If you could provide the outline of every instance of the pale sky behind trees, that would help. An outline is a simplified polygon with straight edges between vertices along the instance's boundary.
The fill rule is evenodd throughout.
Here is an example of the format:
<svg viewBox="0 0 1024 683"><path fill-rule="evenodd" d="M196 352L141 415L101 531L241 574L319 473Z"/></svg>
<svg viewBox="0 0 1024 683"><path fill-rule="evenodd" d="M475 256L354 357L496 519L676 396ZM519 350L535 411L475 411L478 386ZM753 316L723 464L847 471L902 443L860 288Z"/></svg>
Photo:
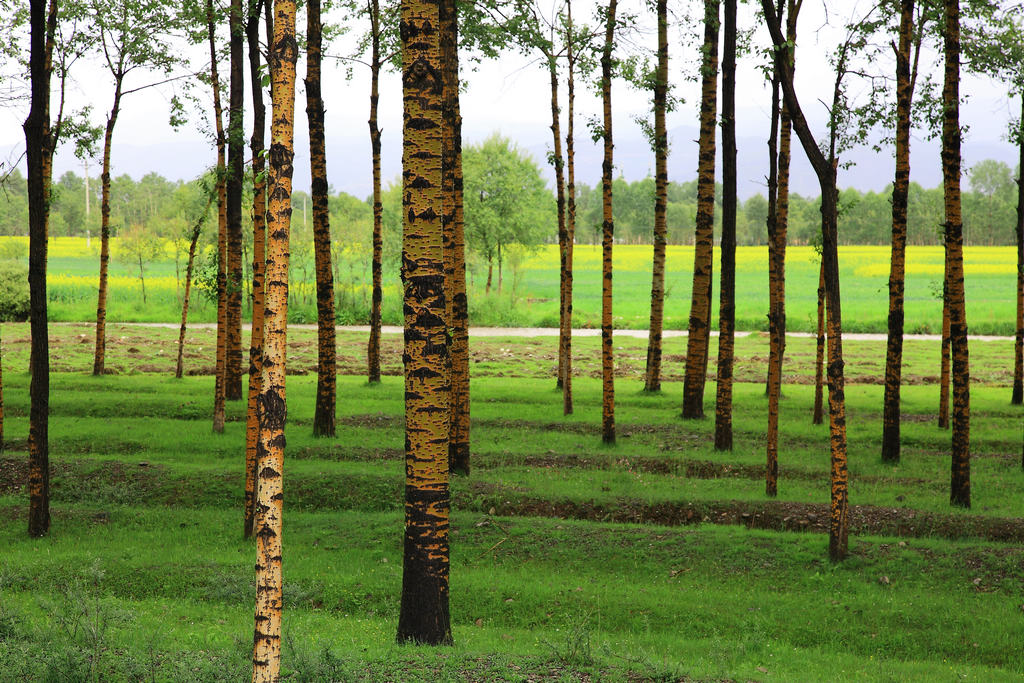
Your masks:
<svg viewBox="0 0 1024 683"><path fill-rule="evenodd" d="M549 79L535 56L510 51L498 59L472 64L467 54L462 56L464 91L461 101L465 143L478 142L497 130L528 151L550 172L543 159L551 145ZM168 123L169 101L177 85L150 89L124 97L115 133L112 158L115 175L126 173L136 178L153 171L172 179L191 179L216 160L207 120L196 110L187 124L176 132ZM332 188L364 198L371 192L368 130L369 68L353 64L351 80L346 80L345 67L333 60L325 60L323 92L327 114L328 171ZM842 38L841 23L871 8L868 1L832 3L828 18L820 0L805 2L801 13L797 57L797 85L801 101L817 135L824 139L827 112L819 100L830 101L833 76L827 57ZM695 177L699 84L696 79L699 40L682 35L681 26L699 33L700 2L674 3L688 8L695 19L672 22L670 40L670 78L676 94L686 101L667 118L671 141L670 180L687 181ZM737 77L737 119L739 151L739 197L763 192L767 161L770 90L759 68L765 57L756 53L741 57ZM1016 166L1017 151L1006 140L1007 124L1020 109L1019 98L1008 99L1004 85L964 72L961 92L968 96L960 114L968 129L964 143L965 169L988 157ZM613 86L617 172L634 181L653 171L653 157L634 117L650 112L650 96L617 79ZM380 125L383 131L383 177L387 184L400 175L401 85L399 77L389 70L381 76ZM91 103L93 124L102 125L112 97L112 81L95 56L76 65L68 101L72 108ZM600 178L600 147L590 139L586 119L599 114L598 94L581 82L577 87L577 178L593 186ZM886 148L878 155L862 144L846 155L856 166L840 173L840 186L881 191L893 178L893 156ZM938 146L916 131L912 144L912 180L930 188L941 181ZM0 161L15 161L25 146L21 127L27 102L0 109ZM296 189L309 189L309 175L304 93L300 80L296 111ZM818 187L798 145L794 145L794 192L816 196ZM67 144L57 153L54 178L70 169L81 175L83 167ZM324 49L330 55L350 53L361 24ZM922 57L922 71L941 79L939 56L932 50ZM642 16L647 29L653 28L653 12L636 0L630 0L629 10ZM574 5L574 19L593 21L594 2ZM126 89L162 79L140 71L129 76ZM644 30L628 38L631 43L654 47L654 30ZM206 46L191 49L194 69L207 69ZM755 20L752 4L741 8L740 29L749 29ZM203 108L212 109L209 87L199 85L195 91ZM891 71L891 51L871 67L888 76ZM756 52L767 46L767 31L757 30L751 43ZM865 83L853 78L850 94L865 91ZM90 176L98 176L99 152L90 162ZM560 91L564 130L565 90ZM227 61L221 66L221 77L227 81ZM337 10L328 19L338 22L341 16ZM300 58L299 79L306 71Z"/></svg>

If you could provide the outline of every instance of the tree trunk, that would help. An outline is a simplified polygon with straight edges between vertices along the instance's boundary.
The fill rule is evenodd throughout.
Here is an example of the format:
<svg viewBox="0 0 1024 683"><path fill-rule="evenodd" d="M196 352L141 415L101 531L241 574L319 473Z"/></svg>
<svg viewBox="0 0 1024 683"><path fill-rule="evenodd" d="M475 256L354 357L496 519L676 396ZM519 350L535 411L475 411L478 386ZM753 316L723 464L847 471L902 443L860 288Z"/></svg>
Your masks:
<svg viewBox="0 0 1024 683"><path fill-rule="evenodd" d="M30 0L30 72L31 104L29 114L23 126L26 139L26 150L30 232L29 261L31 359L28 484L29 494L28 533L34 539L46 535L50 528L48 438L49 360L46 287L48 220L52 168L53 138L50 127L50 82L52 71L52 56L57 15L57 3L51 0L48 9L45 0ZM2 400L0 400L0 428L2 428Z"/></svg>
<svg viewBox="0 0 1024 683"><path fill-rule="evenodd" d="M451 379L449 453L449 472L468 476L470 471L468 317L465 277L465 238L462 187L463 183L462 164L461 121L459 102L458 26L457 4L454 0L444 0L441 4L441 44L443 67L443 147L442 160L443 176L445 251L446 317L451 333Z"/></svg>
<svg viewBox="0 0 1024 683"><path fill-rule="evenodd" d="M226 183L227 243L226 272L227 278L225 398L229 400L241 400L242 354L241 328L242 314L242 208L244 145L243 111L244 107L244 73L242 0L231 0L229 13L230 51L229 115L227 136L228 148L228 163Z"/></svg>
<svg viewBox="0 0 1024 683"><path fill-rule="evenodd" d="M961 212L961 132L959 119L960 39L959 14L959 0L944 0L945 20L944 41L945 71L943 94L944 112L942 138L942 154L945 219L945 239L949 270L948 286L950 351L952 358L953 408L952 431L951 504L970 508L969 389L969 366L968 335L964 299L963 228Z"/></svg>
<svg viewBox="0 0 1024 683"><path fill-rule="evenodd" d="M372 290L369 339L367 348L368 382L373 384L380 383L380 356L381 328L383 235L381 173L381 132L378 126L379 76L381 67L380 44L380 14L378 0L369 0L369 7L371 27L371 83L369 124L372 160L373 206L372 264Z"/></svg>
<svg viewBox="0 0 1024 683"><path fill-rule="evenodd" d="M796 95L792 76L783 46L787 43L771 7L770 0L760 0L776 51L776 63L787 107L790 112L794 129L819 181L821 192L822 238L822 258L827 315L828 369L831 463L831 503L829 533L829 556L834 561L844 560L848 551L849 508L844 383L844 367L842 353L842 325L837 240L837 209L836 166L834 158L826 158L819 148L802 112Z"/></svg>
<svg viewBox="0 0 1024 683"><path fill-rule="evenodd" d="M293 139L297 45L295 29L295 5L293 0L275 0L272 41L269 55L271 84L272 117L269 173L265 325L263 374L259 402L259 429L256 531L257 547L253 664L253 683L277 682L280 677L282 600L282 546L283 474L286 413L286 351L292 177L294 152Z"/></svg>
<svg viewBox="0 0 1024 683"><path fill-rule="evenodd" d="M735 111L736 32L736 0L725 0L724 21L724 46L722 79L723 214L721 244L721 274L719 320L720 331L717 368L715 450L731 452L733 444L732 423L732 391L735 313L735 262L736 240L737 188Z"/></svg>
<svg viewBox="0 0 1024 683"><path fill-rule="evenodd" d="M321 96L321 41L320 0L307 0L307 48L306 52L307 76L305 80L307 103L306 111L309 124L311 184L318 320L318 377L313 432L314 436L334 436L336 404L336 343L333 272L331 265L331 243L328 202L328 192L323 103Z"/></svg>
<svg viewBox="0 0 1024 683"><path fill-rule="evenodd" d="M897 99L896 166L892 199L892 241L889 286L889 307L883 419L882 452L881 457L884 462L900 462L900 402L904 316L904 286L910 165L910 113L912 93L911 74L911 48L914 13L914 0L900 0L901 15L896 62Z"/></svg>
<svg viewBox="0 0 1024 683"><path fill-rule="evenodd" d="M566 0L567 94L566 172L566 253L563 284L565 296L561 303L563 312L560 322L564 329L564 347L562 351L562 363L563 415L572 414L574 409L572 387L573 366L572 359L573 291L573 266L575 231L576 224L574 134L574 107L575 103L574 78L575 56L573 43L572 0Z"/></svg>
<svg viewBox="0 0 1024 683"><path fill-rule="evenodd" d="M449 489L449 350L445 314L442 223L442 97L440 37L435 27L440 26L438 3L410 0L401 5L404 115L403 136L403 271L405 323L405 381L406 453L405 526L401 604L397 634L397 641L436 645L452 643L448 597L450 496Z"/></svg>
<svg viewBox="0 0 1024 683"><path fill-rule="evenodd" d="M1017 261L1016 328L1014 374L1011 403L1016 406L1024 403L1024 89L1021 93L1022 107L1021 129L1018 133L1019 162L1017 183L1018 189L1016 227Z"/></svg>
<svg viewBox="0 0 1024 683"><path fill-rule="evenodd" d="M713 256L715 137L717 118L717 80L718 70L719 0L704 0L705 24L702 64L702 95L700 111L699 155L694 269L689 326L682 417L686 419L703 418L703 399L710 333Z"/></svg>
<svg viewBox="0 0 1024 683"><path fill-rule="evenodd" d="M823 261L819 269L819 282L817 292L817 321L815 375L815 388L812 424L819 425L823 423L823 372L825 353L825 291L824 266Z"/></svg>
<svg viewBox="0 0 1024 683"><path fill-rule="evenodd" d="M248 394L247 399L244 508L243 517L243 538L250 539L253 533L256 513L256 490L259 436L259 398L262 387L264 330L266 248L267 190L267 174L264 156L266 113L260 69L262 59L259 41L260 8L263 4L262 0L256 0L250 7L246 28L253 108L253 131L250 143L254 181L253 192L252 324L250 337ZM268 1L266 8L267 35L272 35L271 9Z"/></svg>
<svg viewBox="0 0 1024 683"><path fill-rule="evenodd" d="M780 103L780 76L777 64L773 72L771 124L769 139L768 214L766 223L768 243L769 293L769 331L770 345L766 393L768 400L768 424L766 434L766 464L765 477L766 495L772 497L777 496L779 399L781 386L781 369L777 317L778 303L777 246L781 214L779 202L780 188L780 163L783 157L779 152L779 134L781 110ZM784 13L785 0L779 0L775 13L780 23Z"/></svg>
<svg viewBox="0 0 1024 683"><path fill-rule="evenodd" d="M490 259L488 259L488 265L487 278L485 288L485 294L489 295L491 290L492 283L493 267L493 261Z"/></svg>
<svg viewBox="0 0 1024 683"><path fill-rule="evenodd" d="M668 139L665 121L668 83L668 39L667 0L657 0L658 34L658 53L657 74L654 87L654 107L655 195L651 302L648 346L644 390L650 392L660 391L664 300L665 258L667 239L667 190L668 178L667 169Z"/></svg>
<svg viewBox="0 0 1024 683"><path fill-rule="evenodd" d="M101 244L95 349L93 375L99 376L105 373L105 336L106 306L108 290L108 268L110 253L109 239L110 235L110 158L113 133L119 111L123 75L115 77L115 91L113 103L105 128L103 158L103 166L101 176Z"/></svg>
<svg viewBox="0 0 1024 683"><path fill-rule="evenodd" d="M562 153L562 145L560 123L560 108L558 102L558 77L556 60L552 46L543 50L548 69L551 92L550 106L552 123L550 127L553 137L553 150L552 157L555 173L558 238L560 261L560 284L559 293L560 329L558 353L558 366L556 384L558 388L563 388L565 367L565 352L567 341L565 318L567 256L567 229L565 207L564 159ZM499 276L499 293L501 280Z"/></svg>
<svg viewBox="0 0 1024 683"><path fill-rule="evenodd" d="M948 250L948 244L944 244L943 310L941 339L940 378L940 393L938 427L946 430L950 427L949 416L950 374L951 366L950 347L951 343L950 334L949 288L950 268L950 260Z"/></svg>
<svg viewBox="0 0 1024 683"><path fill-rule="evenodd" d="M218 243L216 361L213 430L216 434L224 431L226 387L227 315L226 267L227 235L227 199L225 149L226 144L220 95L220 87L217 65L215 23L212 0L207 0L206 10L211 60L211 82L213 94L217 155L216 188L218 196Z"/></svg>
<svg viewBox="0 0 1024 683"><path fill-rule="evenodd" d="M613 331L612 310L613 298L612 279L614 231L612 184L613 162L613 141L611 84L613 43L617 0L609 0L606 19L605 41L601 58L603 115L603 138L604 156L602 170L603 221L602 228L602 367L602 438L604 443L612 445L615 441Z"/></svg>
<svg viewBox="0 0 1024 683"><path fill-rule="evenodd" d="M194 267L194 262L198 241L201 231L201 226L212 200L212 193L208 199L207 204L202 216L198 219L192 231L186 268L186 274L184 291L182 303L182 318L179 333L175 377L180 380L183 375L183 352L187 327L187 323L190 300L192 278Z"/></svg>

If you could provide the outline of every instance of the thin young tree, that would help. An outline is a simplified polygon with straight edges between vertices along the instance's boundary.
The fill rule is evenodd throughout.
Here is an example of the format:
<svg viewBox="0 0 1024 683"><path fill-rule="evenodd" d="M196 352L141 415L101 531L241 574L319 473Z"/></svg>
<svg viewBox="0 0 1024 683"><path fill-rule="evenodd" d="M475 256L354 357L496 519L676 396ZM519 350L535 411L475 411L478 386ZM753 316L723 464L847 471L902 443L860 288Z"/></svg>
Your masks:
<svg viewBox="0 0 1024 683"><path fill-rule="evenodd" d="M563 311L560 315L560 324L565 346L560 346L562 362L563 415L573 414L574 407L572 387L573 368L572 353L573 291L573 266L576 220L575 147L574 122L575 118L575 74L580 53L573 42L577 39L572 17L572 0L566 0L566 22L565 26L567 66L566 171L566 254L564 266L564 296L561 301Z"/></svg>
<svg viewBox="0 0 1024 683"><path fill-rule="evenodd" d="M261 8L265 9L266 35L273 36L270 1L256 0L250 4L246 25L246 32L253 107L253 131L250 141L252 156L253 195L252 312L249 358L249 371L246 430L244 511L243 516L243 536L247 539L252 536L256 512L255 508L259 434L259 397L262 385L264 328L266 249L267 199L267 174L264 149L266 120L261 69L263 62L259 39L259 29Z"/></svg>
<svg viewBox="0 0 1024 683"><path fill-rule="evenodd" d="M664 302L665 260L667 240L667 197L668 175L667 169L668 141L666 118L668 86L668 31L667 0L656 0L658 31L657 65L653 91L654 107L655 200L654 211L653 252L651 302L648 343L644 390L649 392L660 391Z"/></svg>
<svg viewBox="0 0 1024 683"><path fill-rule="evenodd" d="M382 64L381 51L381 14L378 0L367 0L367 10L370 22L370 61L371 79L370 106L368 122L372 157L372 192L373 210L371 298L370 327L367 349L368 381L372 384L380 383L380 359L383 256L383 210L381 180L381 131L378 125L379 79Z"/></svg>
<svg viewBox="0 0 1024 683"><path fill-rule="evenodd" d="M226 324L224 393L226 400L242 400L242 336L241 332L242 314L242 203L245 147L243 119L244 107L244 28L242 0L229 0L229 39L230 69L227 141L227 163L225 183L226 211L226 252L225 269L226 283L225 320Z"/></svg>
<svg viewBox="0 0 1024 683"><path fill-rule="evenodd" d="M206 16L208 40L210 55L210 81L212 89L217 151L216 182L218 217L217 250L217 313L214 410L212 428L215 433L224 432L227 370L228 306L227 283L228 218L226 148L226 140L220 91L216 31L216 17L212 0L206 0Z"/></svg>
<svg viewBox="0 0 1024 683"><path fill-rule="evenodd" d="M450 377L449 343L445 317L445 293L443 256L442 137L443 72L439 30L440 20L438 3L421 0L406 0L401 6L403 94L403 271L405 323L405 383L406 453L405 516L402 588L397 641L436 645L452 643L448 595L450 495L449 491Z"/></svg>
<svg viewBox="0 0 1024 683"><path fill-rule="evenodd" d="M105 371L105 330L108 287L108 267L110 255L110 184L111 154L113 136L123 97L173 80L168 74L182 62L178 50L170 44L169 36L177 27L177 16L166 0L139 0L131 2L119 2L115 0L96 0L91 7L92 34L97 39L103 65L112 78L114 86L112 104L105 124L101 184L101 245L93 375L103 375ZM125 79L138 70L156 71L169 77L135 87L125 88Z"/></svg>
<svg viewBox="0 0 1024 683"><path fill-rule="evenodd" d="M295 0L275 0L272 35L269 54L272 112L268 181L268 209L265 324L263 374L259 400L259 437L256 495L256 530L257 548L253 662L253 683L271 683L280 680L282 600L282 535L284 440L286 416L286 385L288 285L292 179L294 151L294 114L297 48Z"/></svg>
<svg viewBox="0 0 1024 683"><path fill-rule="evenodd" d="M812 424L819 425L823 423L823 378L826 342L825 317L825 281L824 264L823 259L819 265L819 281L817 289L816 324L815 387L812 420Z"/></svg>
<svg viewBox="0 0 1024 683"><path fill-rule="evenodd" d="M942 154L945 226L944 232L948 270L946 299L948 303L950 350L952 361L953 404L951 477L951 504L970 508L970 473L969 422L970 414L968 334L964 299L963 232L960 183L961 169L961 131L959 118L960 50L960 0L944 0L944 27L943 31L944 63Z"/></svg>
<svg viewBox="0 0 1024 683"><path fill-rule="evenodd" d="M602 167L602 201L603 211L602 234L602 428L602 439L605 444L615 443L613 334L612 313L613 295L612 264L614 236L612 180L613 166L613 140L611 87L612 67L617 0L609 0L605 15L605 38L601 59L601 81L603 112L603 141L604 157Z"/></svg>
<svg viewBox="0 0 1024 683"><path fill-rule="evenodd" d="M318 320L318 345L317 383L313 429L314 436L335 436L336 390L336 342L333 274L331 260L331 240L329 218L324 109L321 93L322 34L320 0L307 0L307 17L306 55L307 75L305 79L310 148L311 185Z"/></svg>
<svg viewBox="0 0 1024 683"><path fill-rule="evenodd" d="M784 100L777 113L773 111L773 118L778 117L778 156L771 168L776 177L772 213L767 221L769 253L769 330L770 342L767 391L768 397L768 423L766 435L766 495L777 496L778 466L778 441L783 360L786 341L785 282L785 261L787 241L792 125L790 112ZM785 57L790 73L794 72L797 23L802 1L789 0L786 6L787 45ZM773 93L777 92L779 75L775 74L773 84ZM782 17L781 2L776 9L778 16ZM774 153L774 144L769 144Z"/></svg>
<svg viewBox="0 0 1024 683"><path fill-rule="evenodd" d="M182 299L182 315L178 341L175 374L176 379L181 379L183 375L183 356L187 325L195 258L203 224L214 199L213 187L206 187L204 183L200 182L203 192L206 197L205 203L200 214L196 217L190 234L186 270L184 291Z"/></svg>
<svg viewBox="0 0 1024 683"><path fill-rule="evenodd" d="M701 64L702 87L701 92L697 202L693 283L689 319L682 417L686 419L702 418L704 414L703 405L710 337L713 254L715 140L717 117L718 44L719 36L719 0L704 0L704 39Z"/></svg>
<svg viewBox="0 0 1024 683"><path fill-rule="evenodd" d="M719 319L719 343L717 367L716 400L715 450L731 452L733 444L732 419L732 389L735 319L735 271L737 196L737 157L735 115L735 83L737 40L736 0L725 0L724 17L724 37L722 71L722 110L721 119L722 135L723 203L721 243L721 273Z"/></svg>
<svg viewBox="0 0 1024 683"><path fill-rule="evenodd" d="M849 518L847 452L840 296L837 239L838 194L836 182L836 118L830 122L830 145L828 157L822 152L807 123L797 97L788 61L787 42L770 0L761 0L762 9L774 46L776 63L782 89L795 131L818 179L821 191L822 247L828 330L828 373L831 453L831 506L829 532L829 556L835 562L847 556ZM832 117L838 116L838 104L841 100L842 81L847 69L845 62L849 41L840 46L833 97Z"/></svg>

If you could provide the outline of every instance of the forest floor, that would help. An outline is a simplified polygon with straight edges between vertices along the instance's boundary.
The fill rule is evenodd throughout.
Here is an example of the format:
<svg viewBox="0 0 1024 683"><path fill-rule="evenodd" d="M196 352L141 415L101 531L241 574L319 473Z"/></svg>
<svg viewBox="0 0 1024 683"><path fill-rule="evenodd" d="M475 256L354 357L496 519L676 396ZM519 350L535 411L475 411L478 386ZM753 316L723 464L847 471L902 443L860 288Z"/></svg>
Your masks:
<svg viewBox="0 0 1024 683"><path fill-rule="evenodd" d="M617 337L617 445L600 444L599 339L576 340L575 414L564 418L553 380L555 339L497 337L473 340L473 473L453 480L451 603L455 647L434 649L394 645L401 580L403 433L400 336L385 336L383 384L370 387L363 378L365 334L350 331L339 334L338 438L312 438L316 351L314 331L297 329L289 335L289 423L285 478L285 674L291 681L786 680L1021 680L1024 669L1024 472L1021 467L1023 409L1008 405L1013 341L972 342L972 509L948 506L950 432L936 427L938 344L932 340L907 340L902 460L885 466L879 460L884 343L866 340L847 343L851 526L850 558L836 565L827 560L828 427L812 425L814 340L789 339L781 428L779 496L766 498L763 481L767 339L758 332L737 340L734 450L726 455L712 450L714 383L705 391L707 420L680 421L683 338L666 339L664 391L649 396L640 390L647 340ZM177 330L109 325L108 377L91 378L91 325L51 327L53 525L47 539L25 537L28 331L25 325L4 325L5 450L0 463L0 669L3 678L33 680L240 680L247 676L252 627L254 547L241 539L244 402L229 403L226 433L211 434L213 332L201 329L190 332L184 381L172 379Z"/></svg>

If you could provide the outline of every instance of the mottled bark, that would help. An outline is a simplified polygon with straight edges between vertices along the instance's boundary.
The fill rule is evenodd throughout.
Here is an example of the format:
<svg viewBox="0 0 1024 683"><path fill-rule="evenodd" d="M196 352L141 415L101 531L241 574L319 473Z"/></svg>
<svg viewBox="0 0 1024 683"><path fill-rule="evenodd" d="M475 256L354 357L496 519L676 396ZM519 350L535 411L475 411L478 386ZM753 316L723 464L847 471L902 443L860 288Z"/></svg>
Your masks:
<svg viewBox="0 0 1024 683"><path fill-rule="evenodd" d="M329 218L324 109L321 93L321 53L322 31L320 16L320 0L307 0L307 46L306 53L307 75L305 80L307 105L306 110L309 127L312 208L318 320L318 350L317 383L313 432L314 436L334 436L336 417L336 340L333 273L331 261L331 240Z"/></svg>
<svg viewBox="0 0 1024 683"><path fill-rule="evenodd" d="M611 90L612 56L617 0L609 0L606 16L605 40L601 58L601 83L603 110L603 143L604 155L602 169L603 222L602 227L602 424L602 439L605 444L615 443L613 330L612 315L613 292L612 265L614 234L612 185L613 161L613 139Z"/></svg>
<svg viewBox="0 0 1024 683"><path fill-rule="evenodd" d="M31 343L28 486L29 499L28 522L28 535L35 538L45 536L50 529L48 440L49 364L46 285L48 221L54 140L50 125L50 86L57 8L55 0L50 0L48 8L45 0L30 0L29 11L30 43L29 73L30 77L30 110L23 127L26 139L27 185L29 208L29 270ZM2 425L2 401L0 401L0 425Z"/></svg>
<svg viewBox="0 0 1024 683"><path fill-rule="evenodd" d="M450 644L452 640L448 596L450 495L449 490L450 377L449 342L445 318L441 179L443 82L438 3L421 0L406 0L401 7L403 90L403 232L402 276L404 288L405 332L404 358L405 374L406 454L405 523L402 588L397 641L427 644Z"/></svg>
<svg viewBox="0 0 1024 683"><path fill-rule="evenodd" d="M379 79L381 67L380 42L380 13L378 0L369 0L369 10L371 26L371 80L370 107L368 123L370 136L372 159L373 222L372 243L372 284L369 338L367 348L368 382L372 384L380 382L380 363L383 238L381 172L381 132L378 125Z"/></svg>
<svg viewBox="0 0 1024 683"><path fill-rule="evenodd" d="M260 10L264 5L263 0L258 0L250 6L246 27L251 90L253 103L253 131L250 141L252 155L253 187L252 318L249 355L249 373L246 420L245 485L243 519L243 536L247 539L253 535L256 512L256 484L258 476L259 410L259 398L262 386L264 331L267 205L267 173L264 156L266 116L260 70L262 58L259 41ZM273 35L269 1L266 6L267 35Z"/></svg>
<svg viewBox="0 0 1024 683"><path fill-rule="evenodd" d="M555 170L557 231L560 262L559 275L559 308L560 314L557 379L555 384L559 388L563 388L565 369L565 352L568 335L566 303L567 269L567 234L564 168L560 120L560 108L558 100L558 78L556 58L552 51L553 47L549 47L544 52L551 90L550 104L551 112L551 123L550 127L553 137L553 151L551 157Z"/></svg>
<svg viewBox="0 0 1024 683"><path fill-rule="evenodd" d="M718 47L719 27L719 0L704 0L704 38L701 70L702 78L702 94L700 110L699 152L694 270L689 323L682 417L688 419L704 417L703 400L709 349L713 262L714 187L717 110Z"/></svg>
<svg viewBox="0 0 1024 683"><path fill-rule="evenodd" d="M817 308L815 378L814 406L812 420L812 424L819 425L823 423L823 382L825 351L825 293L824 266L823 261L819 268L819 282L817 290Z"/></svg>
<svg viewBox="0 0 1024 683"><path fill-rule="evenodd" d="M225 400L242 400L242 354L241 311L242 289L242 207L244 148L243 110L244 106L244 33L242 11L242 0L231 0L229 9L230 59L229 106L227 140L226 215L227 219L226 290L226 322L227 328L225 356Z"/></svg>
<svg viewBox="0 0 1024 683"><path fill-rule="evenodd" d="M441 45L443 65L443 149L442 156L444 208L446 305L446 317L451 334L450 352L451 376L449 453L449 468L451 473L468 475L470 470L470 450L468 326L468 315L465 270L465 229L464 224L461 122L459 99L458 27L457 3L453 0L443 0L441 4Z"/></svg>
<svg viewBox="0 0 1024 683"><path fill-rule="evenodd" d="M667 171L668 139L665 119L666 115L668 82L668 37L667 0L657 0L658 42L658 52L657 75L654 86L654 119L655 192L651 305L644 391L660 391L664 302L665 258L667 239L667 194L668 176Z"/></svg>
<svg viewBox="0 0 1024 683"><path fill-rule="evenodd" d="M948 293L950 353L952 358L953 410L952 423L951 504L970 508L970 472L969 419L970 415L968 334L964 299L963 230L961 207L961 131L959 119L960 41L959 0L944 0L944 54L945 60L943 99L942 159L945 214L945 244L949 264Z"/></svg>
<svg viewBox="0 0 1024 683"><path fill-rule="evenodd" d="M901 15L896 60L897 112L895 153L896 163L892 199L892 239L889 284L889 305L884 399L883 408L882 460L886 462L898 462L900 458L900 401L904 320L904 286L910 165L910 113L912 93L911 74L911 49L914 14L914 0L900 0Z"/></svg>
<svg viewBox="0 0 1024 683"><path fill-rule="evenodd" d="M723 209L721 247L721 272L719 318L719 342L717 368L716 401L715 450L731 452L733 444L732 421L732 389L735 319L735 267L737 200L737 160L735 115L736 32L736 0L725 0L723 61L722 66L722 113Z"/></svg>
<svg viewBox="0 0 1024 683"><path fill-rule="evenodd" d="M574 74L577 58L573 43L574 39L571 0L566 0L567 92L566 153L566 255L564 267L564 298L561 302L564 313L560 321L565 329L562 361L563 415L572 414L574 409L572 385L573 373L572 348L573 300L573 268L575 229L576 224L574 130L575 91Z"/></svg>
<svg viewBox="0 0 1024 683"><path fill-rule="evenodd" d="M939 428L946 429L950 428L949 414L951 359L950 350L951 346L950 329L949 291L950 261L948 246L944 238L944 272L942 294L943 301L940 358L940 390L938 424Z"/></svg>
<svg viewBox="0 0 1024 683"><path fill-rule="evenodd" d="M269 160L265 330L262 384L259 398L260 434L258 449L256 524L257 550L253 661L253 682L276 682L280 676L282 600L282 544L283 474L286 416L286 358L289 246L294 148L293 141L297 45L295 29L295 0L274 0L273 34L269 56L272 110L271 141Z"/></svg>

